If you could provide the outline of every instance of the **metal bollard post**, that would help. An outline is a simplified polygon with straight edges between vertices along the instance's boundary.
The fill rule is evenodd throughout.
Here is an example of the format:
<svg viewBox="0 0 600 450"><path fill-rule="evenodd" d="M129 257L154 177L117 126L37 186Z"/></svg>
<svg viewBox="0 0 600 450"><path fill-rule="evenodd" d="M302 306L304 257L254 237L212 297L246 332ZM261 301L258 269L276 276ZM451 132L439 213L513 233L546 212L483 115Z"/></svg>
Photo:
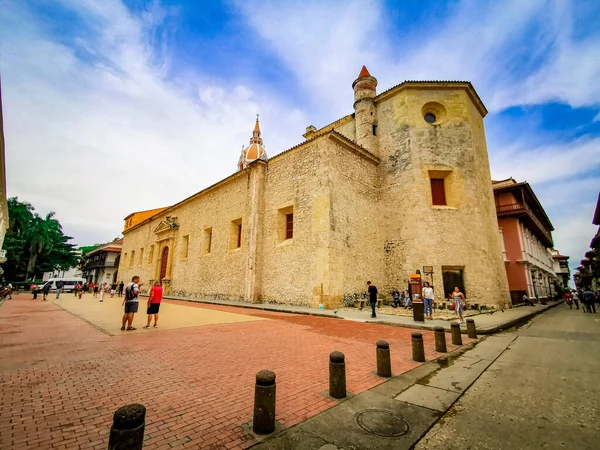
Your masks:
<svg viewBox="0 0 600 450"><path fill-rule="evenodd" d="M423 342L422 333L418 332L412 332L412 346L413 360L420 362L425 362L425 357L424 346Z"/></svg>
<svg viewBox="0 0 600 450"><path fill-rule="evenodd" d="M436 352L446 353L447 351L445 331L443 327L439 326L434 327L435 337L435 344Z"/></svg>
<svg viewBox="0 0 600 450"><path fill-rule="evenodd" d="M392 377L389 343L384 340L380 340L376 342L377 351L376 349L377 363L377 375L381 377Z"/></svg>
<svg viewBox="0 0 600 450"><path fill-rule="evenodd" d="M452 343L454 345L462 345L462 339L461 335L460 324L458 323L451 323L451 327Z"/></svg>
<svg viewBox="0 0 600 450"><path fill-rule="evenodd" d="M338 351L335 351L330 354L329 375L329 395L334 398L340 399L346 397L346 380L345 361L345 357L343 353Z"/></svg>
<svg viewBox="0 0 600 450"><path fill-rule="evenodd" d="M477 337L476 328L474 319L468 319L466 320L467 326L467 331L468 337L472 339L476 339Z"/></svg>
<svg viewBox="0 0 600 450"><path fill-rule="evenodd" d="M130 404L119 408L114 414L113 419L113 423L110 430L108 450L141 450L143 446L144 436L146 408L140 404Z"/></svg>
<svg viewBox="0 0 600 450"><path fill-rule="evenodd" d="M272 433L275 429L276 381L276 374L269 370L262 370L257 373L256 379L254 405L253 428L254 433L262 435Z"/></svg>

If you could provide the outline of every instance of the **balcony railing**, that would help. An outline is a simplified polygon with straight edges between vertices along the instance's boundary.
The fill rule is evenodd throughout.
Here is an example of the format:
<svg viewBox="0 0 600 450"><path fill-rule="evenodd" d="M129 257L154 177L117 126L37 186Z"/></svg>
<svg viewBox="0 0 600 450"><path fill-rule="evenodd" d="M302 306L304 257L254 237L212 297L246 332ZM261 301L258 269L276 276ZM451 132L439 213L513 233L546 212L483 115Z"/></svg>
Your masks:
<svg viewBox="0 0 600 450"><path fill-rule="evenodd" d="M551 234L548 232L541 222L534 213L527 205L526 203L520 202L516 202L511 204L503 205L496 205L496 210L499 215L507 215L511 213L523 213L527 214L529 218L533 221L539 230L550 243L552 242Z"/></svg>

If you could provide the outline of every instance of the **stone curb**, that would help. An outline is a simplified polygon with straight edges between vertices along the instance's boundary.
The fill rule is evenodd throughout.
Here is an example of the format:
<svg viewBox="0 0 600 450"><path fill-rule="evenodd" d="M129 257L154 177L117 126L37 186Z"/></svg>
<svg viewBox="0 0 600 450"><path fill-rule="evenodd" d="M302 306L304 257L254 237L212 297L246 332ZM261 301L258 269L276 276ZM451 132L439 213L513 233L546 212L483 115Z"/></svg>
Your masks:
<svg viewBox="0 0 600 450"><path fill-rule="evenodd" d="M350 320L342 316L317 311L302 311L304 310L293 311L275 306L264 307L267 304L233 304L223 301L172 296L163 296L164 299L192 302L215 305L235 307L260 310L291 314L297 314L311 316ZM535 316L564 303L564 299L555 303L547 305L541 309L537 309L526 315L500 323L494 326L483 328L477 328L477 333L484 335L491 334L513 327L528 321ZM401 323L382 320L365 320L364 323L370 323L384 325L401 327L420 330L433 331L434 327L440 325L433 325L410 323ZM467 334L466 328L461 328L461 334ZM147 294L141 294L141 296L147 297ZM498 310L495 314L501 313Z"/></svg>
<svg viewBox="0 0 600 450"><path fill-rule="evenodd" d="M561 300L554 304L548 305L541 309L533 311L530 313L520 317L506 321L494 326L483 328L477 328L477 333L484 335L494 334L498 332L526 322L537 315L547 311L565 302ZM422 330L433 331L435 326L440 326L438 325L433 325L409 323L403 323L391 322L383 320L378 320L376 321L368 321L368 323L375 323L383 325L396 326L407 328ZM461 334L467 334L466 328L461 328ZM445 326L445 331L449 331ZM499 311L494 314L500 313Z"/></svg>

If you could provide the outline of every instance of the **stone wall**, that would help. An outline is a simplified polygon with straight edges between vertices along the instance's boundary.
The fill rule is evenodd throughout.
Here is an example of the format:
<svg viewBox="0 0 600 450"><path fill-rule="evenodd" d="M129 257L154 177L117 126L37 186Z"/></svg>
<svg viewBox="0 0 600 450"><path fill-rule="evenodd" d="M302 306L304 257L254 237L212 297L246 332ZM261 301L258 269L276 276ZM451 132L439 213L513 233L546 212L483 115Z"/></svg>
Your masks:
<svg viewBox="0 0 600 450"><path fill-rule="evenodd" d="M439 300L443 294L442 269L463 269L466 294L475 303L501 304L510 300L495 209L482 119L485 111L473 102L473 93L462 86L436 84L435 88L421 85L403 88L375 99L377 127L375 148L378 158L334 134L320 134L299 146L274 157L267 163L257 161L248 168L197 194L125 233L119 277L126 281L138 273L146 283L159 277L162 249L168 245L170 254L165 285L169 292L180 295L218 297L315 306L322 303L329 307L339 306L345 294L364 293L367 278L375 283L385 299L391 289L405 289L410 274L426 265L434 268L433 284ZM447 206L433 206L429 178L444 178ZM331 127L351 140L355 135L356 121L349 116ZM293 214L293 238L285 239L286 214ZM240 222L242 226L241 247L231 245ZM213 228L211 251L205 255L207 228ZM438 120L433 124L427 123L422 116L428 111L434 111ZM171 228L165 220L177 216L178 227ZM130 256L132 251L137 252L132 266ZM144 256L140 262L139 253L143 247Z"/></svg>
<svg viewBox="0 0 600 450"><path fill-rule="evenodd" d="M410 274L426 265L434 268L433 283L439 299L443 291L442 268L464 270L465 289L470 300L482 303L505 303L509 297L493 197L482 117L463 88L427 89L407 88L378 102L377 106L381 184L381 203L385 274L382 286L385 290L406 286ZM432 206L430 178L445 178L447 206ZM433 103L438 122L432 125L424 120L425 106Z"/></svg>
<svg viewBox="0 0 600 450"><path fill-rule="evenodd" d="M130 280L132 275L138 274L145 283L158 278L163 247L169 245L171 272L167 274L166 288L173 294L197 296L213 296L238 299L244 298L245 274L245 258L243 249L247 246L246 222L248 177L247 172L240 172L216 186L198 194L125 233L119 275L124 280ZM154 231L167 216L176 216L179 227L172 232L168 244L164 241L157 241L165 237L157 235ZM242 218L242 248L231 249L231 233L232 221ZM203 245L208 238L204 230L211 227L213 231L210 254L203 254ZM143 247L145 255L141 264L136 256L133 266L129 263L132 249L138 254ZM186 236L188 240L187 256L182 253L182 244Z"/></svg>

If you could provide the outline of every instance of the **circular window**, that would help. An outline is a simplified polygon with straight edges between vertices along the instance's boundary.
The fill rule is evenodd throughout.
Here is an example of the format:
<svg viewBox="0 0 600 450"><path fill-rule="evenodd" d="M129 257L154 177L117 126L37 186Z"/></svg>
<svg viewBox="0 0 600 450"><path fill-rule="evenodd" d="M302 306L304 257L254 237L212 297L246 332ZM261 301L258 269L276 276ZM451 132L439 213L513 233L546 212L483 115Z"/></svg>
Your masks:
<svg viewBox="0 0 600 450"><path fill-rule="evenodd" d="M421 111L422 116L425 121L430 124L435 125L442 124L445 120L447 115L447 111L444 105L440 103L436 102L429 102L422 106Z"/></svg>

